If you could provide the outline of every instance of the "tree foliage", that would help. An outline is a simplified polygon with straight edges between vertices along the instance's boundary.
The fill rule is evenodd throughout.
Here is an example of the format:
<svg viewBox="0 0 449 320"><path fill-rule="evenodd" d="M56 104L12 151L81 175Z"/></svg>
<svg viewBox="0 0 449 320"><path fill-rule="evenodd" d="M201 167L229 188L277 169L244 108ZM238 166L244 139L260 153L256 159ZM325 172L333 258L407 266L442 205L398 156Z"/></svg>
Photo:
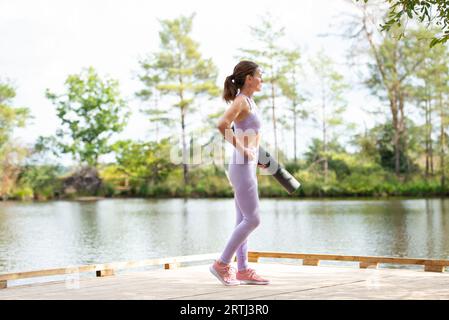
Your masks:
<svg viewBox="0 0 449 320"><path fill-rule="evenodd" d="M57 147L64 153L71 154L74 159L92 166L97 166L99 156L111 152L110 140L112 135L122 131L126 123L129 113L126 103L120 96L119 85L116 80L108 78L103 81L92 66L78 74L69 75L65 83L67 92L60 94L55 94L47 89L46 96L56 107L57 115L61 122L62 128L57 131L56 136Z"/></svg>
<svg viewBox="0 0 449 320"><path fill-rule="evenodd" d="M192 39L191 35L195 14L184 16L171 20L161 20L161 29L159 33L161 50L150 54L147 58L140 62L143 72L139 77L145 87L136 94L146 101L157 93L163 98L175 98L171 105L179 110L179 122L181 129L181 137L183 152L183 159L184 181L188 184L187 135L187 116L195 113L198 99L202 96L210 98L219 96L219 89L216 83L218 71L212 60L203 58L199 50L199 43ZM162 120L169 125L174 123L173 119L169 113L160 112L160 106L153 104L148 106L147 113L157 121ZM167 107L161 110L168 110Z"/></svg>
<svg viewBox="0 0 449 320"><path fill-rule="evenodd" d="M16 91L10 83L0 81L0 149L7 143L8 143L15 128L24 127L27 119L31 116L28 108L18 107L14 107L11 105L12 101L16 95Z"/></svg>
<svg viewBox="0 0 449 320"><path fill-rule="evenodd" d="M417 19L420 23L424 22L430 25L434 22L440 29L440 34L436 34L429 44L432 47L439 43L444 43L448 41L449 37L449 0L385 0L389 5L389 11L386 21L381 25L382 31L389 31L395 27L399 27L403 24L404 16L410 19ZM367 4L368 0L362 0ZM403 35L404 31L400 34Z"/></svg>
<svg viewBox="0 0 449 320"><path fill-rule="evenodd" d="M157 183L164 180L174 166L170 161L169 150L171 146L168 139L164 139L159 142L137 142L129 140L123 140L119 141L114 144L114 149L118 166L120 170L132 179L141 179L144 181L152 183Z"/></svg>
<svg viewBox="0 0 449 320"><path fill-rule="evenodd" d="M16 142L12 136L15 129L23 127L26 125L26 121L30 118L29 108L17 107L12 106L13 99L16 95L16 89L8 82L4 81L0 81L0 197L5 198L9 196L15 185L17 176L20 172L20 161L26 156L27 150Z"/></svg>

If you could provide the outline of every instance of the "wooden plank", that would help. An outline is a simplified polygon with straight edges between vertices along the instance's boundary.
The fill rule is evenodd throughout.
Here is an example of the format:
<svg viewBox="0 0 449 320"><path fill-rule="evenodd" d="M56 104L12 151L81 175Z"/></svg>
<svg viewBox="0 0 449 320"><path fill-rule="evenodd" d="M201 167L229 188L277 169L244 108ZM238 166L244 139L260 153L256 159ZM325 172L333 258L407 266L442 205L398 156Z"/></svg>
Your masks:
<svg viewBox="0 0 449 320"><path fill-rule="evenodd" d="M303 265L308 266L318 266L320 261L321 260L315 259L303 259Z"/></svg>
<svg viewBox="0 0 449 320"><path fill-rule="evenodd" d="M106 269L102 270L97 270L96 272L96 276L98 277L102 277L111 276L115 275L115 273L113 269Z"/></svg>
<svg viewBox="0 0 449 320"><path fill-rule="evenodd" d="M96 266L95 265L91 266L85 266L73 267L61 268L41 270L22 272L13 273L9 274L0 274L0 281L7 280L14 280L28 278L47 276L60 275L75 273L87 272L96 270Z"/></svg>
<svg viewBox="0 0 449 320"><path fill-rule="evenodd" d="M168 263L164 264L164 269L168 270L171 269L176 269L181 265L178 263Z"/></svg>
<svg viewBox="0 0 449 320"><path fill-rule="evenodd" d="M171 269L183 262L200 261L215 259L219 256L219 253L207 254L150 259L139 261L117 262L102 264L41 270L4 274L0 274L0 283L6 285L4 281L46 276L60 275L95 271L98 276L105 276L114 274L113 270L134 268L147 266L162 265L167 269ZM317 266L321 260L350 261L359 263L360 268L367 268L371 266L377 267L379 263L401 264L424 265L426 271L444 272L446 266L449 266L449 260L423 259L388 257L360 256L330 255L332 254L309 254L278 252L258 252L252 251L248 253L248 262L259 262L259 259L264 257L275 258L299 259L303 260L303 265L310 265Z"/></svg>
<svg viewBox="0 0 449 320"><path fill-rule="evenodd" d="M163 258L151 259L139 261L120 262L116 262L104 264L96 265L97 269L101 270L102 269L125 269L141 267L159 265L163 265L167 263L173 263L188 262L208 260L212 259L216 259L219 253L215 253L213 254L205 254L199 255L183 256Z"/></svg>
<svg viewBox="0 0 449 320"><path fill-rule="evenodd" d="M259 262L259 258L258 255L252 252L248 252L248 262L258 263Z"/></svg>
<svg viewBox="0 0 449 320"><path fill-rule="evenodd" d="M423 265L449 266L449 260L426 259L408 258L386 257L364 256L351 256L341 255L319 254L306 254L296 253L274 252L250 252L250 254L256 257L278 258L282 258L314 260L328 260L343 261L364 262L369 264L382 263L400 264Z"/></svg>
<svg viewBox="0 0 449 320"><path fill-rule="evenodd" d="M379 264L378 263L364 262L360 262L359 265L360 268L364 269L368 268L372 268L377 269Z"/></svg>
<svg viewBox="0 0 449 320"><path fill-rule="evenodd" d="M218 253L214 253L210 254L206 254L174 257L150 259L139 261L119 262L105 263L107 264L87 265L82 266L39 270L4 274L0 274L0 281L39 277L48 276L61 275L73 273L94 272L105 270L111 270L125 269L158 265L163 265L167 263L171 263L200 261L214 259L220 254Z"/></svg>
<svg viewBox="0 0 449 320"><path fill-rule="evenodd" d="M424 271L429 272L443 272L445 271L445 267L440 265L441 266L435 265L427 265L429 264L425 265L424 270Z"/></svg>

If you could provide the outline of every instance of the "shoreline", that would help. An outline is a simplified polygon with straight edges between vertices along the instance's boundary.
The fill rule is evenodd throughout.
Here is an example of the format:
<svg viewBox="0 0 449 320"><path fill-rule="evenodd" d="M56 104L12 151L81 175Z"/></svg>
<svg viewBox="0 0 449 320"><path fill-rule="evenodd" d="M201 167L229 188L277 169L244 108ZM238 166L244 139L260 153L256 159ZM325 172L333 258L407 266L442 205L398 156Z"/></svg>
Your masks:
<svg viewBox="0 0 449 320"><path fill-rule="evenodd" d="M364 200L368 201L379 200L416 200L421 199L426 200L445 199L449 199L449 196L445 195L421 195L419 196L328 196L318 197L296 196L291 197L287 196L283 197L275 196L271 197L263 196L259 196L260 200L266 200L305 201L309 200L314 201L360 201ZM43 200L34 199L24 200L12 199L4 200L0 200L0 203L42 203L56 201L83 202L92 202L104 200L138 200L136 199L145 200L170 200L174 199L181 200L214 200L233 199L233 197L222 197L218 196L204 197L166 197L162 196L154 197L115 197L93 196L83 196L85 197L65 198L55 198Z"/></svg>

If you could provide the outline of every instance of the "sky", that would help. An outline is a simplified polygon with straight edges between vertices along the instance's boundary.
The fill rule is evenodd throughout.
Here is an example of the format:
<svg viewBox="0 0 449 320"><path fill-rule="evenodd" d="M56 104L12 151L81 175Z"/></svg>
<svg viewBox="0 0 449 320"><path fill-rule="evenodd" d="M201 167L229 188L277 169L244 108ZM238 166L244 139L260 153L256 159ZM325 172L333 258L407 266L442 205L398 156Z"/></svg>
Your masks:
<svg viewBox="0 0 449 320"><path fill-rule="evenodd" d="M29 107L33 118L25 130L21 129L15 132L16 140L32 145L38 135L53 135L59 126L54 107L45 96L45 89L58 93L63 92L63 84L69 74L78 73L84 68L92 66L103 76L108 76L118 80L122 94L129 102L133 114L120 138L149 139L149 123L139 111L143 103L133 95L142 87L136 76L140 71L138 62L148 54L159 49L160 19L172 19L195 12L192 36L199 44L203 57L212 58L219 71L217 84L221 86L226 76L232 73L234 65L238 62L235 57L239 48L251 48L255 45L249 30L249 26L257 26L261 16L270 13L277 21L279 26L285 27L286 36L282 42L288 47L299 46L304 57L312 57L318 50L323 50L336 62L337 66L349 81L354 81L354 73L345 63L349 45L339 37L322 37L326 33L337 33L335 22L341 14L353 10L351 5L342 0L307 0L295 1L279 0L275 1L259 0L236 1L176 0L153 1L131 0L0 0L0 79L12 81L18 93L12 105ZM353 120L357 119L359 123L372 121L362 110L361 106L366 107L367 102L375 104L366 91L353 83L347 94L349 117ZM312 125L304 123L299 149L303 152L311 138L320 134ZM226 104L217 98L212 105L204 106L206 114L212 108L225 108Z"/></svg>

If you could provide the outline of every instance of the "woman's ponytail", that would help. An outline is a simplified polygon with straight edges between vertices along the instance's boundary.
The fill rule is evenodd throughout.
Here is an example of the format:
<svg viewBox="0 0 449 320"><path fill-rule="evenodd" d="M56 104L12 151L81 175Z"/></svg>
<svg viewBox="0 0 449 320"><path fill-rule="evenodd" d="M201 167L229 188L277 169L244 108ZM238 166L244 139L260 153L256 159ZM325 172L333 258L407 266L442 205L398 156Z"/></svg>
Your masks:
<svg viewBox="0 0 449 320"><path fill-rule="evenodd" d="M223 99L228 103L234 100L238 92L238 90L237 86L234 81L234 75L231 75L227 77L226 78L224 85Z"/></svg>

